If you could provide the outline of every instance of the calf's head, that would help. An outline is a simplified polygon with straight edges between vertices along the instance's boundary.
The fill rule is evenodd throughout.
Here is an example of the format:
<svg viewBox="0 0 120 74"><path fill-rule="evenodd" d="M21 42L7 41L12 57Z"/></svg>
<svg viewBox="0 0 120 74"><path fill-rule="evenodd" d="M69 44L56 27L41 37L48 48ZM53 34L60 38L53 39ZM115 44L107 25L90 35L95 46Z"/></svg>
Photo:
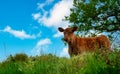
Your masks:
<svg viewBox="0 0 120 74"><path fill-rule="evenodd" d="M64 33L64 38L63 38L66 42L70 42L71 40L71 38L74 33L75 30L76 32L77 28L78 27L71 27L64 29L60 27L58 29L59 31Z"/></svg>

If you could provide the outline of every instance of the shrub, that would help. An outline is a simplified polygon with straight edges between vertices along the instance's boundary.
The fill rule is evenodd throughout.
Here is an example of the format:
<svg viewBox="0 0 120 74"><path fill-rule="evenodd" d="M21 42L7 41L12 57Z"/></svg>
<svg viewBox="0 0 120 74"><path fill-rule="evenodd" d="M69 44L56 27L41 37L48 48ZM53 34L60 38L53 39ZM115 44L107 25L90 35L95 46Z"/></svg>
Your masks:
<svg viewBox="0 0 120 74"><path fill-rule="evenodd" d="M13 57L15 61L19 61L24 62L28 60L28 56L26 54L22 53L21 54L17 54Z"/></svg>

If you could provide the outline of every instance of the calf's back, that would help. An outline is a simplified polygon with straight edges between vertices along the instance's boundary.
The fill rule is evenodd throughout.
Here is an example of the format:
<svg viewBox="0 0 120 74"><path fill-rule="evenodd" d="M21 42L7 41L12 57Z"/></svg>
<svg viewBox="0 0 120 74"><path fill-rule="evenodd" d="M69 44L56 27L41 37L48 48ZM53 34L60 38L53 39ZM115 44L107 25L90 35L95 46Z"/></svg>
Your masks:
<svg viewBox="0 0 120 74"><path fill-rule="evenodd" d="M73 36L72 41L71 39L71 43L68 43L69 49L68 49L70 56L74 54L76 54L74 55L80 54L87 51L95 51L96 49L105 50L110 50L110 42L108 38L106 36L102 35L101 36L95 37L81 38L82 37Z"/></svg>

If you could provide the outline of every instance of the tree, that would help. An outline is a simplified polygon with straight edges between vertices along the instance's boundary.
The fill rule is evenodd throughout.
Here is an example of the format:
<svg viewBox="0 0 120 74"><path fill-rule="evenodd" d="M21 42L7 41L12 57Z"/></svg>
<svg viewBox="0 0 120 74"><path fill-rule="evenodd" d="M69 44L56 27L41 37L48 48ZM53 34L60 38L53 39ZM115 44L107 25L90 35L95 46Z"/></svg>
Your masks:
<svg viewBox="0 0 120 74"><path fill-rule="evenodd" d="M82 35L90 34L92 30L95 34L97 31L97 34L102 32L106 32L110 34L117 33L119 33L120 35L120 0L74 0L73 3L74 1L73 6L74 7L70 9L71 12L69 16L65 16L65 20L69 21L69 22L73 24L70 26L77 26L79 27L78 32L79 33L83 32L82 33Z"/></svg>

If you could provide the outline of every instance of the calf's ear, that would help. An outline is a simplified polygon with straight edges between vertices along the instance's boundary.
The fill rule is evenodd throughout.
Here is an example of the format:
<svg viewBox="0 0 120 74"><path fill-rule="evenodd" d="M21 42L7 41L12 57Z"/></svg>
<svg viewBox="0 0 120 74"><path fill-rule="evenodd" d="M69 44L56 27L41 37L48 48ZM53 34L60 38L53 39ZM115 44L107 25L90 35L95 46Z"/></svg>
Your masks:
<svg viewBox="0 0 120 74"><path fill-rule="evenodd" d="M72 31L74 32L75 31L79 28L75 26L76 27L73 27Z"/></svg>
<svg viewBox="0 0 120 74"><path fill-rule="evenodd" d="M60 27L57 29L61 32L65 31L64 30L64 29Z"/></svg>

